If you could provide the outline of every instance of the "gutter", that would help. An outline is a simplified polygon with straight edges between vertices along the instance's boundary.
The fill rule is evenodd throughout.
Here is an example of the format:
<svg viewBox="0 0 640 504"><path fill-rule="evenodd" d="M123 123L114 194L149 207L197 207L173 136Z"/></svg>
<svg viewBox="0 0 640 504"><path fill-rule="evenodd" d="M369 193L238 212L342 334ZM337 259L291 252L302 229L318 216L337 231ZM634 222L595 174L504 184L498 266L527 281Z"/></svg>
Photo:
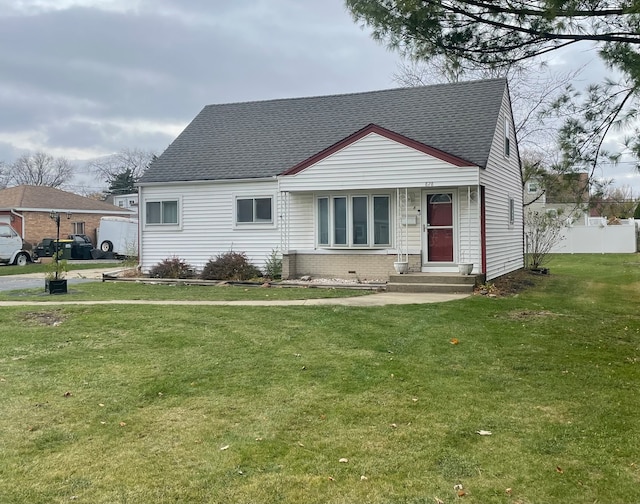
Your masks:
<svg viewBox="0 0 640 504"><path fill-rule="evenodd" d="M208 184L217 185L222 185L238 183L255 182L272 182L279 177L275 174L274 176L250 178L232 179L203 180L183 181L148 182L139 182L135 184L136 187L141 188L145 187L166 186L189 185L204 185Z"/></svg>

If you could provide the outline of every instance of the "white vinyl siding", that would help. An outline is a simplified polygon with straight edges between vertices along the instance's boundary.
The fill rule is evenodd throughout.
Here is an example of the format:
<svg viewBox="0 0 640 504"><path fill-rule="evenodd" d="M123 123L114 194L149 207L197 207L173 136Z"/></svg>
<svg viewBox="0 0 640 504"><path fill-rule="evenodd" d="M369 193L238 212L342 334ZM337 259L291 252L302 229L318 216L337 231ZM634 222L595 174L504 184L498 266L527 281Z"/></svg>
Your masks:
<svg viewBox="0 0 640 504"><path fill-rule="evenodd" d="M505 120L497 120L497 128L495 132L487 168L481 171L481 183L485 188L486 273L487 281L514 270L524 267L522 180L519 164L518 153L514 143L511 144L510 157L504 157ZM510 124L511 112L508 96L505 91L500 117L510 118L506 121ZM514 201L513 225L510 224L510 206L507 199L511 196Z"/></svg>
<svg viewBox="0 0 640 504"><path fill-rule="evenodd" d="M338 189L348 191L414 187L436 187L443 186L450 187L478 184L478 168L473 166L465 167L458 167L437 158L374 133L371 133L361 139L294 175L287 175L280 178L280 189L284 191L334 191Z"/></svg>
<svg viewBox="0 0 640 504"><path fill-rule="evenodd" d="M472 187L470 188L460 188L457 195L458 207L458 229L457 238L458 250L456 262L461 263L474 263L474 273L481 271L481 228L478 187Z"/></svg>
<svg viewBox="0 0 640 504"><path fill-rule="evenodd" d="M140 188L141 202L156 201L179 200L180 227L166 228L162 226L147 226L143 229L140 241L142 270L147 271L152 266L169 257L176 256L186 261L197 269L201 269L209 259L229 251L245 252L252 263L262 269L268 256L275 249L280 249L280 233L278 229L279 201L276 181L257 181L253 182L182 184L169 184L165 186L144 186ZM234 227L237 197L249 199L271 195L273 208L271 225L257 224L249 224Z"/></svg>

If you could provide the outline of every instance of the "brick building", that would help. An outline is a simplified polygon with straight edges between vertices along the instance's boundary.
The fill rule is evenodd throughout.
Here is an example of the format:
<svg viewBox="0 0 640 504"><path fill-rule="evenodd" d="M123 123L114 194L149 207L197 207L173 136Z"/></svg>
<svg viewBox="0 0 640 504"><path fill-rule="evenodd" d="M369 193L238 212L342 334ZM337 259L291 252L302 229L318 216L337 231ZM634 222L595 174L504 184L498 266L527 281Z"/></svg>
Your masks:
<svg viewBox="0 0 640 504"><path fill-rule="evenodd" d="M61 215L60 226L60 234L61 238L71 234L87 234L96 244L96 233L101 217L106 216L130 216L132 212L105 202L85 197L51 187L23 185L0 190L0 222L8 222L21 235L23 239L35 245L44 238L55 238L56 232L56 226L50 217L51 210L57 212Z"/></svg>

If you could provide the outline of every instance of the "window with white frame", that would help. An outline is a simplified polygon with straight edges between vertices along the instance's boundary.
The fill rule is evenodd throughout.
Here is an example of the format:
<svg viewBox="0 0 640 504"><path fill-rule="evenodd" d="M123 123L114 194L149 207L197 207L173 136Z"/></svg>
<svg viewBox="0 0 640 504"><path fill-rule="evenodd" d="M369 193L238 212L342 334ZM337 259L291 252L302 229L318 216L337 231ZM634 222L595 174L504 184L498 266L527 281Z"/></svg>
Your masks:
<svg viewBox="0 0 640 504"><path fill-rule="evenodd" d="M511 156L510 155L510 140L511 136L510 134L511 130L511 126L510 122L508 118L505 118L504 129L504 155L507 157Z"/></svg>
<svg viewBox="0 0 640 504"><path fill-rule="evenodd" d="M391 246L390 213L390 196L386 195L364 194L354 194L350 195L321 196L316 198L316 226L318 246L325 247L380 248Z"/></svg>
<svg viewBox="0 0 640 504"><path fill-rule="evenodd" d="M151 225L177 225L179 221L178 212L178 200L164 200L160 201L147 201L145 206L146 214L146 224Z"/></svg>
<svg viewBox="0 0 640 504"><path fill-rule="evenodd" d="M85 223L83 222L74 222L72 223L73 229L73 234L85 234Z"/></svg>
<svg viewBox="0 0 640 504"><path fill-rule="evenodd" d="M530 194L534 194L538 192L539 190L539 186L538 182L528 182L527 185L527 192Z"/></svg>
<svg viewBox="0 0 640 504"><path fill-rule="evenodd" d="M238 196L235 200L236 216L236 225L251 224L273 224L273 199L271 196L251 197L242 197Z"/></svg>

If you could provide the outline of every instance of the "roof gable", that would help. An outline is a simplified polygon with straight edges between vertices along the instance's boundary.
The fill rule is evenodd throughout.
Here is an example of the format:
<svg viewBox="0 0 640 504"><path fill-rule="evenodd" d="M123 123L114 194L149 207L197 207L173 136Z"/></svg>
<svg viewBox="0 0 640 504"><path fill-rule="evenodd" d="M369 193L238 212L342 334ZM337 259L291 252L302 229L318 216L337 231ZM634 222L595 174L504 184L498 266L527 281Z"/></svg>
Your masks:
<svg viewBox="0 0 640 504"><path fill-rule="evenodd" d="M486 167L506 87L506 79L488 80L350 94L215 105L207 105L156 161L152 163L140 180L140 184L185 181L197 181L275 177L290 170L372 124L401 137L481 167Z"/></svg>
<svg viewBox="0 0 640 504"><path fill-rule="evenodd" d="M354 143L368 135L374 133L390 140L396 142L424 153L456 166L470 166L474 164L434 148L415 141L381 127L374 124L370 124L361 130L296 165L282 173L283 176L292 175L296 174Z"/></svg>

